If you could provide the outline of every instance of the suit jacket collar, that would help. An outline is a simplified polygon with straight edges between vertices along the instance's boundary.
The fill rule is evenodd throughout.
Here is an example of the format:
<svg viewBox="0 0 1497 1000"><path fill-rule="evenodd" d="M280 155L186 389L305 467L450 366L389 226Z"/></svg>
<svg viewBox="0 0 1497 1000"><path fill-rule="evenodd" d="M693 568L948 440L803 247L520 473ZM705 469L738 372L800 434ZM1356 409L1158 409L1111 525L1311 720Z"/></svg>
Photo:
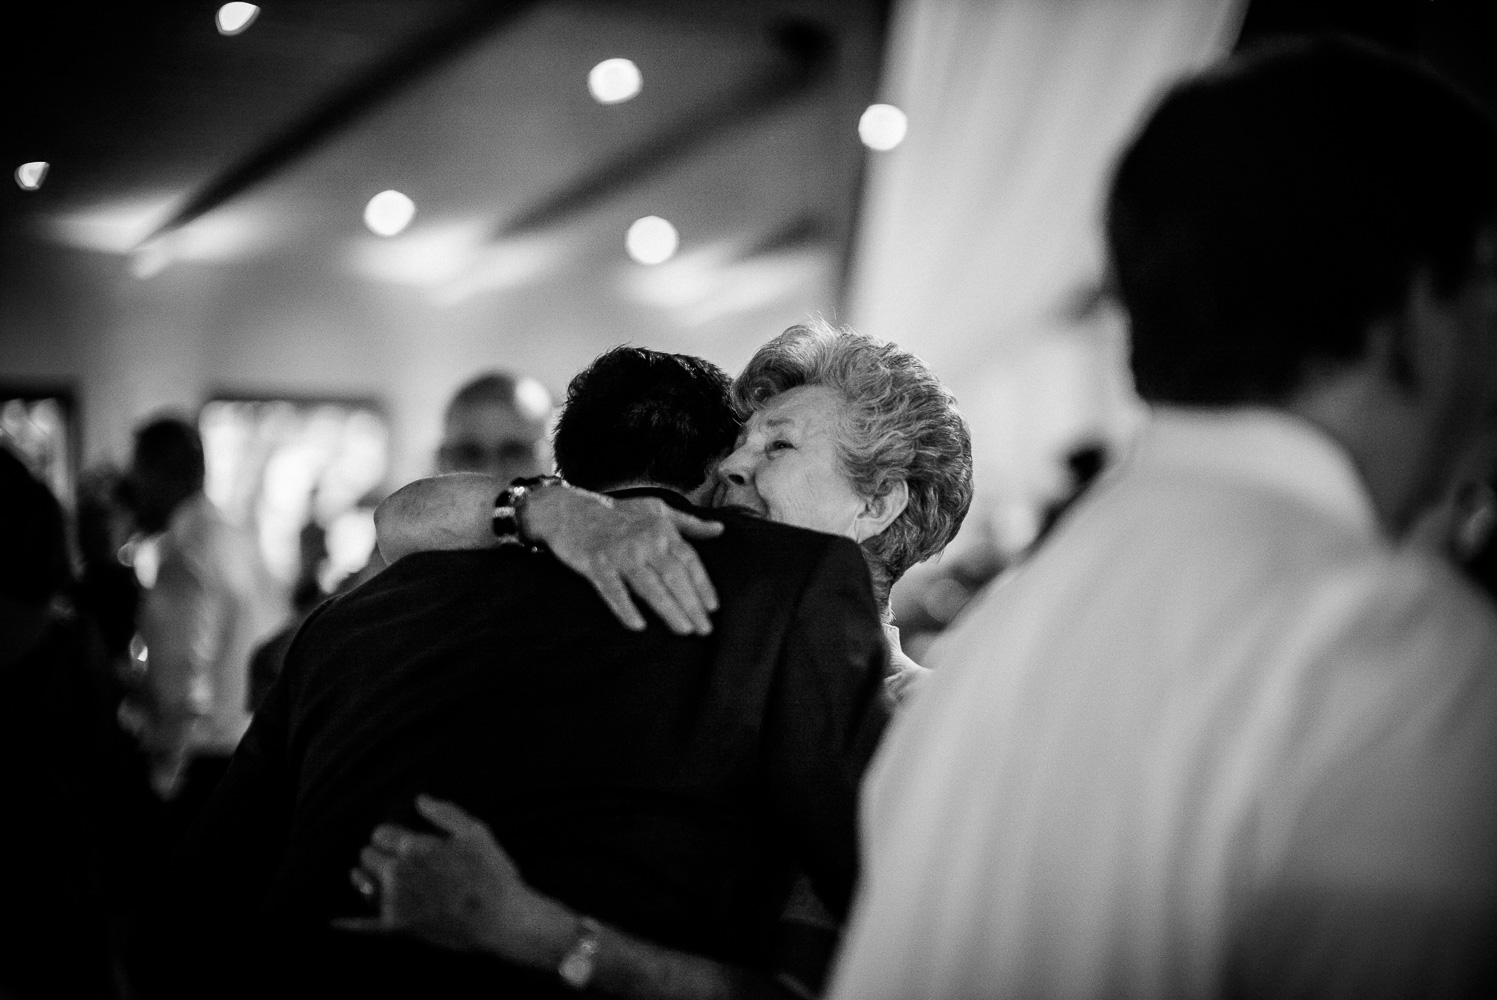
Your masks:
<svg viewBox="0 0 1497 1000"><path fill-rule="evenodd" d="M627 499L643 497L652 497L660 499L673 508L689 512L694 510L692 504L680 494L672 490L658 487L633 487L617 490L607 491L607 495L611 496L617 499Z"/></svg>

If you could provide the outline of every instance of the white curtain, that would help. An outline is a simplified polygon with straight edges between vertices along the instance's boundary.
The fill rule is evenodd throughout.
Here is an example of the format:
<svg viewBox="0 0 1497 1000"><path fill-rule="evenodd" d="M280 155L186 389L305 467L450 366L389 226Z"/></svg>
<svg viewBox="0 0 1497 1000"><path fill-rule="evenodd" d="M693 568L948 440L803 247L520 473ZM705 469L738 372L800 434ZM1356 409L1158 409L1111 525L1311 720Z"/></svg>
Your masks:
<svg viewBox="0 0 1497 1000"><path fill-rule="evenodd" d="M1184 72L1220 57L1234 40L1246 0L904 0L896 5L881 99L902 108L910 118L907 139L892 152L871 154L845 319L863 331L896 341L925 358L956 392L973 427L982 505L1000 538L1027 530L1009 521L1059 488L1059 453L1080 438L1118 439L1136 414L1125 375L1119 323L1104 312L1080 316L1074 304L1096 285L1102 272L1101 204L1113 158L1165 86Z"/></svg>

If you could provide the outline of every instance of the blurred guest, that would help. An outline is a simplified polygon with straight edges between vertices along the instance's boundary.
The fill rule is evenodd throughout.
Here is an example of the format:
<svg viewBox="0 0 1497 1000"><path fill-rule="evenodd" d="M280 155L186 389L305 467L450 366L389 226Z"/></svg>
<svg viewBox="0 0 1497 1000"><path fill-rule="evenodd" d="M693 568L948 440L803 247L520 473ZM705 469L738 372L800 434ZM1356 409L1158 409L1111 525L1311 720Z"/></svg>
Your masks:
<svg viewBox="0 0 1497 1000"><path fill-rule="evenodd" d="M442 438L434 460L437 473L474 472L488 474L501 484L547 472L546 434L554 406L550 394L537 379L494 370L477 376L462 385L450 400L444 413ZM309 556L308 533L323 532L321 526L311 521L303 531L301 572L292 594L292 617L253 653L247 707L253 712L280 671L287 651L303 620L328 594L319 584L317 569L325 548L316 557ZM375 547L364 567L346 577L336 589L343 592L370 579L387 564Z"/></svg>
<svg viewBox="0 0 1497 1000"><path fill-rule="evenodd" d="M154 536L154 576L142 598L138 628L146 649L146 669L139 697L140 738L151 762L151 783L161 798L174 800L184 825L211 793L249 723L246 700L250 652L282 622L286 609L278 586L266 570L252 535L230 524L203 491L205 469L202 445L197 430L185 420L169 417L152 420L137 430L127 492L141 530Z"/></svg>
<svg viewBox="0 0 1497 1000"><path fill-rule="evenodd" d="M77 537L81 566L76 592L80 612L93 621L111 656L126 657L135 631L135 623L139 599L139 585L134 570L122 561L119 555L135 529L130 512L119 500L123 475L116 468L100 467L84 474L79 485L77 512Z"/></svg>
<svg viewBox="0 0 1497 1000"><path fill-rule="evenodd" d="M0 798L9 805L0 829L0 973L0 997L109 997L103 898L100 803L104 796L103 733L110 724L99 689L103 652L91 630L75 616L55 605L71 577L61 511L51 493L8 451L0 447L0 520L8 534L0 577Z"/></svg>
<svg viewBox="0 0 1497 1000"><path fill-rule="evenodd" d="M538 380L497 371L482 374L465 383L450 400L443 420L443 434L436 458L437 472L484 472L507 484L514 478L531 477L549 471L544 442L552 409L551 396Z"/></svg>
<svg viewBox="0 0 1497 1000"><path fill-rule="evenodd" d="M321 570L327 558L326 531L315 519L305 524L299 536L299 570L291 591L291 618L282 628L256 648L250 659L249 685L246 708L252 713L257 710L283 667L286 654L300 626L322 600L329 596L321 582ZM351 576L363 576L363 570Z"/></svg>
<svg viewBox="0 0 1497 1000"><path fill-rule="evenodd" d="M567 473L625 497L654 497L666 519L702 540L701 558L721 581L718 636L624 629L587 583L551 555L519 545L520 487L510 490L489 550L419 553L400 560L364 586L322 606L304 626L159 908L160 919L141 953L142 981L165 991L202 983L182 966L221 955L298 957L271 985L310 993L331 986L350 995L450 995L460 985L484 989L462 995L549 996L587 989L649 997L690 987L716 997L756 966L767 985L779 910L797 865L810 873L827 904L845 910L856 870L854 823L857 780L886 719L880 689L888 655L863 559L851 541L729 514L725 530L688 513L713 492L715 463L739 434L725 374L701 359L619 347L574 379L556 443ZM349 867L363 861L355 882L380 909L363 927L405 931L407 939L335 937L327 932L332 917L372 913L348 881ZM449 805L410 810L421 790L459 801L476 819ZM398 818L407 828L383 827L374 847L359 850L377 824ZM433 866L404 872L396 862L421 857Z"/></svg>
<svg viewBox="0 0 1497 1000"><path fill-rule="evenodd" d="M1497 129L1474 106L1424 70L1350 44L1325 42L1266 53L1189 79L1167 96L1121 158L1107 203L1110 260L1132 325L1134 376L1156 414L1135 455L1077 505L1022 573L989 590L931 653L932 681L887 737L864 787L864 881L832 990L835 997L1490 996L1497 898L1497 615L1446 562L1394 543L1439 491L1497 393Z"/></svg>

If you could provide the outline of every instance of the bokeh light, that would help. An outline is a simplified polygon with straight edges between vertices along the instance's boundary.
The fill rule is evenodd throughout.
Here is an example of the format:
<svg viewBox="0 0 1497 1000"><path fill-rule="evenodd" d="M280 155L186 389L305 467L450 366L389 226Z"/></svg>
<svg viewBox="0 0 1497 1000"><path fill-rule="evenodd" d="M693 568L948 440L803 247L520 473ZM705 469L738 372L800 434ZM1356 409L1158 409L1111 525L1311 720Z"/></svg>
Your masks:
<svg viewBox="0 0 1497 1000"><path fill-rule="evenodd" d="M633 62L624 58L612 58L603 61L593 67L588 76L588 88L594 99L603 104L614 104L629 100L640 92L642 85L642 74Z"/></svg>
<svg viewBox="0 0 1497 1000"><path fill-rule="evenodd" d="M42 185L50 166L46 161L33 161L22 164L16 168L14 175L17 183L23 190L32 191L36 190Z"/></svg>
<svg viewBox="0 0 1497 1000"><path fill-rule="evenodd" d="M654 215L643 217L635 221L628 230L626 241L627 252L637 262L649 265L659 264L673 257L679 245L679 235L675 227L666 219Z"/></svg>
<svg viewBox="0 0 1497 1000"><path fill-rule="evenodd" d="M242 2L232 2L223 5L218 9L215 20L219 33L226 36L237 35L248 29L260 12L260 8L254 4Z"/></svg>
<svg viewBox="0 0 1497 1000"><path fill-rule="evenodd" d="M890 104L873 104L866 109L859 121L859 134L862 141L867 147L879 151L888 151L898 146L905 138L908 126L908 119L904 112Z"/></svg>
<svg viewBox="0 0 1497 1000"><path fill-rule="evenodd" d="M416 212L415 203L407 195L395 190L387 190L375 195L367 204L364 213L364 220L369 229L378 235L387 237L397 235L408 227Z"/></svg>

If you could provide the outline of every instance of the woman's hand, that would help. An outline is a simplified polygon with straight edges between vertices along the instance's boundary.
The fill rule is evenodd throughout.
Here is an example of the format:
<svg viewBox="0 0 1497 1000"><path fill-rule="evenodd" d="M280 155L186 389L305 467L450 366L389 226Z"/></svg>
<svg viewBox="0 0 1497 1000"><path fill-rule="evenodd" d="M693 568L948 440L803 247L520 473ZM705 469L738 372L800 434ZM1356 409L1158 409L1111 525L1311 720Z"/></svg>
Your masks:
<svg viewBox="0 0 1497 1000"><path fill-rule="evenodd" d="M696 551L684 538L707 539L721 534L723 526L674 509L657 498L612 499L582 490L557 487L534 490L525 500L521 528L528 539L544 542L562 563L587 578L622 625L637 632L647 625L629 595L629 590L641 598L678 635L711 633L710 613L718 608L718 598Z"/></svg>
<svg viewBox="0 0 1497 1000"><path fill-rule="evenodd" d="M657 498L615 499L560 485L533 489L522 504L521 527L526 540L545 544L562 563L587 579L621 623L633 631L643 630L647 623L630 597L631 590L678 635L711 633L709 614L718 608L717 595L694 548L685 539L705 539L719 536L724 526L675 510ZM507 484L478 473L458 473L419 480L401 488L380 504L375 513L378 549L388 564L415 551L492 548L498 544L491 527L494 500Z"/></svg>
<svg viewBox="0 0 1497 1000"><path fill-rule="evenodd" d="M396 825L379 825L360 855L361 866L349 873L357 889L380 907L378 917L341 919L333 923L340 929L365 932L403 932L452 950L485 950L514 963L543 967L555 965L558 947L564 950L575 921L563 907L530 889L507 853L499 846L486 826L458 807L423 795L417 798L418 811L448 835L441 836L418 833Z"/></svg>

